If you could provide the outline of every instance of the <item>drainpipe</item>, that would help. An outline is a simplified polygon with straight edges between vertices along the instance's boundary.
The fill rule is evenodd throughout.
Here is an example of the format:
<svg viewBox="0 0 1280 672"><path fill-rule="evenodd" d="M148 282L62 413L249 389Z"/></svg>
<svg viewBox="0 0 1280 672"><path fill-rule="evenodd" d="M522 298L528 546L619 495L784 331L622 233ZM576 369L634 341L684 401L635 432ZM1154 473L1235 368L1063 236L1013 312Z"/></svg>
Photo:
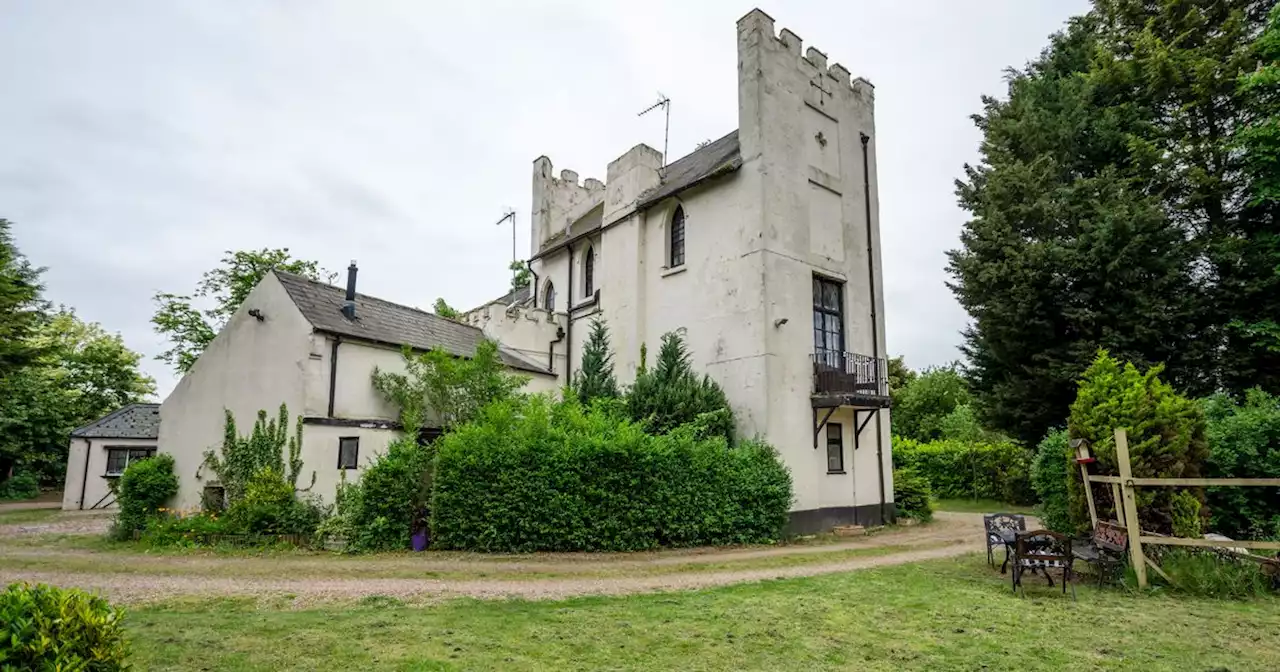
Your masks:
<svg viewBox="0 0 1280 672"><path fill-rule="evenodd" d="M85 438L86 448L83 473L82 476L82 485L78 507L81 511L85 508L83 506L87 488L87 479L92 449L92 439Z"/></svg>
<svg viewBox="0 0 1280 672"><path fill-rule="evenodd" d="M330 375L328 401L328 417L334 418L337 374L338 366L338 354L339 346L342 341L341 337L335 335L332 338L332 343L330 357Z"/></svg>
<svg viewBox="0 0 1280 672"><path fill-rule="evenodd" d="M574 273L572 244L566 245L568 252L568 268L566 326L566 352L565 387L572 383L572 362L571 358L572 350L573 299L573 281Z"/></svg>
<svg viewBox="0 0 1280 672"><path fill-rule="evenodd" d="M566 333L564 329L557 327L557 337L549 342L548 349L549 360L548 370L554 373L554 346L565 339Z"/></svg>
<svg viewBox="0 0 1280 672"><path fill-rule="evenodd" d="M879 350L876 302L876 276L874 263L873 232L871 213L871 197L869 171L869 136L864 133L860 133L863 169L865 217L867 241L871 323L873 367L876 379L878 393L881 379L881 372L879 368ZM880 412L876 410L876 435L879 490L879 503L881 524L886 524L886 496L884 478L883 438Z"/></svg>

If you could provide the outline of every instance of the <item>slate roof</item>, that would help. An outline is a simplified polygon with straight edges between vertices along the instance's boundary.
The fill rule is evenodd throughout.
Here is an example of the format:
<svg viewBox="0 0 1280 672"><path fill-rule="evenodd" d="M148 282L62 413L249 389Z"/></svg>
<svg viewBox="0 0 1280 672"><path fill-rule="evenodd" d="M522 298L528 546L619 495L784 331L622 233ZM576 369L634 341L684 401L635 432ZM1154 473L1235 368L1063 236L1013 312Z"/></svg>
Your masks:
<svg viewBox="0 0 1280 672"><path fill-rule="evenodd" d="M637 202L637 208L643 209L713 178L733 172L741 167L742 161L738 129L699 148L665 167L661 183L641 194ZM602 206L592 209L564 231L553 236L543 244L535 258L542 257L600 229L602 225Z"/></svg>
<svg viewBox="0 0 1280 672"><path fill-rule="evenodd" d="M356 320L349 320L340 312L345 300L345 289L301 276L277 270L273 271L297 307L316 330L342 336L346 336L398 347L404 345L420 350L442 349L457 356L470 357L474 355L476 347L485 337L480 329L435 315L412 307L357 293L355 300ZM546 369L499 344L499 354L504 364L514 368L537 373L549 373Z"/></svg>
<svg viewBox="0 0 1280 672"><path fill-rule="evenodd" d="M513 290L502 296L474 308L470 311L465 311L469 313L489 305L498 304L505 306L509 306L515 304L521 304L529 300L531 295L530 286L526 286L521 288Z"/></svg>
<svg viewBox="0 0 1280 672"><path fill-rule="evenodd" d="M135 403L123 407L94 422L73 430L70 436L78 438L106 438L157 439L160 424L159 403Z"/></svg>
<svg viewBox="0 0 1280 672"><path fill-rule="evenodd" d="M742 161L738 129L695 150L691 153L666 166L661 184L640 195L638 207L642 208L695 186L709 179L735 171L742 166Z"/></svg>

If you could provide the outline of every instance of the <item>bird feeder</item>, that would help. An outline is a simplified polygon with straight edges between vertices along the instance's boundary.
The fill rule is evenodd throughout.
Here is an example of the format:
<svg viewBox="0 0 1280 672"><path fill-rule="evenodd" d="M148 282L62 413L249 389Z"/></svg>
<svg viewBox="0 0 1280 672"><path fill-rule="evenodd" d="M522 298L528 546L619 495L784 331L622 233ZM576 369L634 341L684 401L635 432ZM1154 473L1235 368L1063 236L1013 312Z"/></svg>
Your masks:
<svg viewBox="0 0 1280 672"><path fill-rule="evenodd" d="M1083 465L1096 462L1096 458L1092 456L1088 441L1083 438L1071 439L1070 444L1075 453L1075 460L1078 464Z"/></svg>

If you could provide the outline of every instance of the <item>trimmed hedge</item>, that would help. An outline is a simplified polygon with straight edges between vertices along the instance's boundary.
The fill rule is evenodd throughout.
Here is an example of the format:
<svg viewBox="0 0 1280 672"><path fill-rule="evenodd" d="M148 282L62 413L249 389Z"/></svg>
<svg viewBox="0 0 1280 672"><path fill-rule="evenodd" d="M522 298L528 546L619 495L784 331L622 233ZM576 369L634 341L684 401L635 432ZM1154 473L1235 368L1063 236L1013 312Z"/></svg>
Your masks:
<svg viewBox="0 0 1280 672"><path fill-rule="evenodd" d="M928 522L932 520L933 514L931 489L929 481L912 468L894 470L894 501L899 517L913 518L921 522Z"/></svg>
<svg viewBox="0 0 1280 672"><path fill-rule="evenodd" d="M1030 454L1012 442L984 443L969 443L948 440L925 443L894 437L892 453L895 469L913 469L929 481L933 496L942 499L979 498L1018 504L1035 503L1035 497L1030 484L1029 473Z"/></svg>
<svg viewBox="0 0 1280 672"><path fill-rule="evenodd" d="M646 434L640 424L617 418L599 409L586 410L574 400L557 403L541 396L495 404L485 409L477 421L454 430L439 441L431 513L433 544L436 548L507 552L554 551L633 551L665 546L716 545L775 541L782 536L792 498L790 475L769 445L745 440L731 449L722 438L699 440L691 429L681 428L660 437Z"/></svg>

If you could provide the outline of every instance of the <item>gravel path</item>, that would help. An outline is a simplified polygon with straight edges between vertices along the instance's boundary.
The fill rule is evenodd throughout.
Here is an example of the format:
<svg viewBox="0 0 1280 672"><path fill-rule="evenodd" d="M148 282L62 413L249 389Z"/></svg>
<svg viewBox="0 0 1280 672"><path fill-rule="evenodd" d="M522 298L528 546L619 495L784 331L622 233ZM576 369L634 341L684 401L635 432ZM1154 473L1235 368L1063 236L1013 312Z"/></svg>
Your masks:
<svg viewBox="0 0 1280 672"><path fill-rule="evenodd" d="M480 556L457 553L443 559L405 555L335 560L330 557L244 557L98 554L80 550L5 548L0 540L0 558L48 558L53 565L59 556L96 556L103 560L137 562L128 572L111 571L106 561L102 572L45 571L36 562L19 569L0 568L0 584L21 580L86 588L123 603L147 602L181 596L241 596L286 598L298 605L379 595L419 601L450 597L554 599L585 595L617 595L703 588L771 579L813 576L959 555L983 550L980 514L939 513L933 525L833 544L750 549L676 551L641 554L541 554L529 556ZM829 562L815 557L794 566L686 571L629 576L626 571L668 565L741 562L788 556L807 556L836 552ZM359 575L362 565L383 571L409 567L424 572L452 571L473 572L478 577L459 580L431 578L346 578ZM246 561L270 564L279 571L259 576L229 576ZM570 576L551 578L486 578L495 574L522 571L563 571ZM909 546L909 550L865 557L839 557L839 551ZM617 572L604 576L572 576L576 573Z"/></svg>

